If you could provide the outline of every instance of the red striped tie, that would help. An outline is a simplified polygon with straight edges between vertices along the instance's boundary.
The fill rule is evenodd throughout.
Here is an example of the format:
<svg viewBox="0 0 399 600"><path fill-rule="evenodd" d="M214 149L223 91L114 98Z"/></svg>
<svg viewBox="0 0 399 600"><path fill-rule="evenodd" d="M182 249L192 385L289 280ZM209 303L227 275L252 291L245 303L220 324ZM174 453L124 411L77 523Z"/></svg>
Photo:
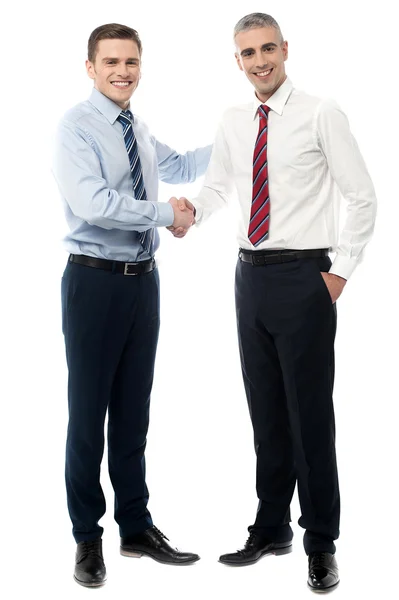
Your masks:
<svg viewBox="0 0 399 600"><path fill-rule="evenodd" d="M253 163L253 188L251 212L248 233L249 240L255 248L268 237L269 229L269 220L270 206L268 176L267 149L268 114L270 110L269 106L261 105L258 110L259 114L259 130L254 152Z"/></svg>

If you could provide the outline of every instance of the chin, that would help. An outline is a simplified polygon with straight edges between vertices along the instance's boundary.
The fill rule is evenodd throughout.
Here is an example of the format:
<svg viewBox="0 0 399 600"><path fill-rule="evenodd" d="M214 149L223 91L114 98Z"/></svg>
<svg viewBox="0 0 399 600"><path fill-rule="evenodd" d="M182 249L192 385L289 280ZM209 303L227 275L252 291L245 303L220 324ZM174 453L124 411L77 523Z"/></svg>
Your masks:
<svg viewBox="0 0 399 600"><path fill-rule="evenodd" d="M271 85L269 85L261 91L261 93L266 94L268 94L272 92L274 88L274 86L270 84Z"/></svg>

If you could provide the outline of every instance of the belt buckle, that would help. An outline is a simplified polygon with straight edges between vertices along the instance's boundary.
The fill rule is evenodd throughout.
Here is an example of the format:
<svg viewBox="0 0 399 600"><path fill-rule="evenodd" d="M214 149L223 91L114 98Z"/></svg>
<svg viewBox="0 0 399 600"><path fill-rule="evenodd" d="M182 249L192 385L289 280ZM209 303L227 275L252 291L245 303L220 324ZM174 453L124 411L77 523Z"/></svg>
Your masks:
<svg viewBox="0 0 399 600"><path fill-rule="evenodd" d="M133 262L129 263L125 263L124 270L124 275L133 276L138 275L138 273L129 273L128 271L130 266L136 265L139 263Z"/></svg>

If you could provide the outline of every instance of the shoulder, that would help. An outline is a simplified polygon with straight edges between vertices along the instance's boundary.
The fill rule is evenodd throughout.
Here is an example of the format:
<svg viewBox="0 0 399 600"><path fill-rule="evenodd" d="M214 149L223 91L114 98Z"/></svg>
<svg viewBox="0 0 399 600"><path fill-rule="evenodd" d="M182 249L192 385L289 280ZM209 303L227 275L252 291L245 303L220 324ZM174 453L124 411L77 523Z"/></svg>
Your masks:
<svg viewBox="0 0 399 600"><path fill-rule="evenodd" d="M311 94L301 89L293 88L289 99L289 103L298 107L309 110L314 112L318 111L323 104L327 99L317 95Z"/></svg>
<svg viewBox="0 0 399 600"><path fill-rule="evenodd" d="M89 120L94 108L89 101L85 101L75 105L64 113L60 119L60 123L67 123L71 125L79 125L79 123L83 123L87 120Z"/></svg>
<svg viewBox="0 0 399 600"><path fill-rule="evenodd" d="M313 95L301 90L294 89L292 91L290 98L290 105L293 107L295 112L299 111L303 114L307 113L312 119L314 124L321 122L319 121L334 119L337 117L345 117L345 114L336 100L330 97Z"/></svg>
<svg viewBox="0 0 399 600"><path fill-rule="evenodd" d="M247 103L243 104L239 104L231 106L224 110L222 114L221 121L230 121L235 119L235 118L252 112L253 108L253 103Z"/></svg>
<svg viewBox="0 0 399 600"><path fill-rule="evenodd" d="M105 117L88 101L84 101L67 110L57 123L55 134L55 142L58 146L72 149L72 152L76 152L78 147L81 147L81 144L88 145L95 149L99 131L103 130Z"/></svg>
<svg viewBox="0 0 399 600"><path fill-rule="evenodd" d="M246 117L250 117L253 112L253 103L248 103L244 104L239 104L231 106L225 109L221 114L219 121L219 130L223 130L225 129L230 130L234 124L242 122Z"/></svg>
<svg viewBox="0 0 399 600"><path fill-rule="evenodd" d="M311 109L318 113L322 112L326 112L340 110L339 104L336 100L331 97L323 96L318 96L305 92L301 90L294 89L292 92L292 100L297 103L301 103L308 106Z"/></svg>
<svg viewBox="0 0 399 600"><path fill-rule="evenodd" d="M83 132L88 135L95 135L95 132L104 127L104 123L108 123L107 119L104 116L88 99L67 110L59 121L59 127L73 130L77 132Z"/></svg>

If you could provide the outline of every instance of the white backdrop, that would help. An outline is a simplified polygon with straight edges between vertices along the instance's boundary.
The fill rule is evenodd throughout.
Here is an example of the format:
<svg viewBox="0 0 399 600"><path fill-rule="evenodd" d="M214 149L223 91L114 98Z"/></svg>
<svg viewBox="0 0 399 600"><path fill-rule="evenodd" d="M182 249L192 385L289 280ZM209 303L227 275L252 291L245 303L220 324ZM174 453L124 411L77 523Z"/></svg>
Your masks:
<svg viewBox="0 0 399 600"><path fill-rule="evenodd" d="M60 280L67 256L60 241L66 231L58 191L50 173L52 133L63 111L89 96L92 83L85 74L86 43L93 28L108 22L121 22L138 29L144 45L142 82L132 100L133 111L144 117L158 138L181 151L211 142L220 115L227 106L252 99L252 88L235 64L232 31L237 19L253 11L269 12L277 19L289 44L287 71L297 88L336 98L346 112L376 187L379 203L376 232L363 264L357 269L338 302L335 399L342 508L341 537L336 546L342 581L334 597L347 599L374 593L390 598L398 528L395 515L398 444L396 241L399 215L396 172L398 121L394 103L397 86L393 8L384 0L377 6L359 0L260 2L227 1L122 3L71 1L61 5L39 1L3 7L1 46L3 60L1 128L2 153L1 352L2 359L1 480L1 536L4 597L82 598L91 593L73 582L74 548L64 489L64 453L67 418L66 385L67 376L61 327ZM256 511L255 468L252 434L241 377L236 339L233 281L237 252L233 216L226 210L180 241L163 229L159 258L162 296L161 329L146 457L151 510L155 523L179 548L200 553L202 560L193 567L175 569L150 561L119 557L117 526L113 520L113 496L104 460L102 479L107 500L103 542L109 582L95 593L102 597L165 598L310 598L306 585L307 565L302 543L297 496L293 502L294 553L285 557L270 557L247 569L231 569L217 563L218 556L242 546ZM189 186L160 186L160 200L165 201L172 195L196 195L201 181Z"/></svg>

